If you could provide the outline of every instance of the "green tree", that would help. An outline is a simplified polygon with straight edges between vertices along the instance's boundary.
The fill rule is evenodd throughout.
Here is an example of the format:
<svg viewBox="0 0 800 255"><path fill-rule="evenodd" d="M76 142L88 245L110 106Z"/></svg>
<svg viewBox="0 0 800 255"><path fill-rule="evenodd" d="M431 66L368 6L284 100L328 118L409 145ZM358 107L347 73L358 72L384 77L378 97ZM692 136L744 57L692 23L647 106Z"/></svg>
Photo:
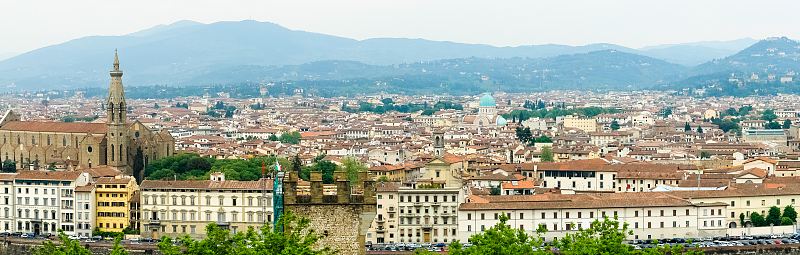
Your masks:
<svg viewBox="0 0 800 255"><path fill-rule="evenodd" d="M543 243L543 239L539 236L529 236L524 230L512 228L507 224L508 218L505 214L501 214L499 222L491 228L471 236L469 240L472 246L465 248L456 240L450 246L449 254L454 255L508 255L549 254L549 252L539 248Z"/></svg>
<svg viewBox="0 0 800 255"><path fill-rule="evenodd" d="M782 127L780 123L773 121L771 121L767 123L765 128L768 129L782 129Z"/></svg>
<svg viewBox="0 0 800 255"><path fill-rule="evenodd" d="M543 146L541 153L540 158L542 162L554 162L554 157L552 149L550 146L545 146L544 148Z"/></svg>
<svg viewBox="0 0 800 255"><path fill-rule="evenodd" d="M691 131L691 127L689 123L690 122L686 122L684 127L684 131L687 132Z"/></svg>
<svg viewBox="0 0 800 255"><path fill-rule="evenodd" d="M766 109L762 114L761 119L766 121L771 122L776 119L777 119L777 116L772 109Z"/></svg>
<svg viewBox="0 0 800 255"><path fill-rule="evenodd" d="M791 120L787 119L785 119L782 125L783 130L784 129L788 129L790 128L792 124Z"/></svg>
<svg viewBox="0 0 800 255"><path fill-rule="evenodd" d="M490 193L492 195L501 195L501 190L500 186L491 186Z"/></svg>
<svg viewBox="0 0 800 255"><path fill-rule="evenodd" d="M711 156L710 152L706 151L701 151L700 154L700 158L702 159L706 159L711 158Z"/></svg>
<svg viewBox="0 0 800 255"><path fill-rule="evenodd" d="M536 144L537 143L551 143L553 142L551 138L545 135L542 135L534 140Z"/></svg>
<svg viewBox="0 0 800 255"><path fill-rule="evenodd" d="M295 144L299 144L301 139L301 135L298 131L294 131L292 132L284 133L279 137L279 141L283 143Z"/></svg>
<svg viewBox="0 0 800 255"><path fill-rule="evenodd" d="M322 174L323 183L326 184L334 184L335 180L334 179L334 173L337 169L337 165L330 161L326 160L320 160L314 164L313 168L314 171L321 172Z"/></svg>
<svg viewBox="0 0 800 255"><path fill-rule="evenodd" d="M781 222L781 209L776 206L772 206L769 210L765 220L766 220L766 224L772 224L776 226L779 226Z"/></svg>
<svg viewBox="0 0 800 255"><path fill-rule="evenodd" d="M2 162L2 172L7 173L12 173L16 172L16 162L12 160L8 159Z"/></svg>
<svg viewBox="0 0 800 255"><path fill-rule="evenodd" d="M124 247L122 247L120 243L121 239L122 238L118 237L114 239L114 243L112 249L110 253L110 255L128 255L127 249L126 251Z"/></svg>
<svg viewBox="0 0 800 255"><path fill-rule="evenodd" d="M580 231L576 233L567 233L564 238L560 238L556 245L560 252L567 254L633 254L633 247L624 243L626 236L631 234L627 223L620 224L616 219L612 220L605 216L602 221L598 220L594 221L589 228Z"/></svg>
<svg viewBox="0 0 800 255"><path fill-rule="evenodd" d="M610 128L613 130L619 130L620 128L620 127L619 123L615 120L613 120L610 125Z"/></svg>
<svg viewBox="0 0 800 255"><path fill-rule="evenodd" d="M740 226L744 227L745 225L745 217L744 213L740 213L739 218L740 222Z"/></svg>
<svg viewBox="0 0 800 255"><path fill-rule="evenodd" d="M768 224L764 218L763 216L756 212L754 212L750 214L750 220L752 225L756 227L758 227L767 226Z"/></svg>
<svg viewBox="0 0 800 255"><path fill-rule="evenodd" d="M702 134L703 132L703 130L701 126L699 124L696 131L696 132Z"/></svg>
<svg viewBox="0 0 800 255"><path fill-rule="evenodd" d="M782 216L784 218L789 218L792 222L796 221L797 217L797 213L795 209L792 205L788 205L784 208Z"/></svg>
<svg viewBox="0 0 800 255"><path fill-rule="evenodd" d="M292 171L297 174L299 175L302 170L303 165L301 160L298 155L295 155L292 160Z"/></svg>
<svg viewBox="0 0 800 255"><path fill-rule="evenodd" d="M352 157L345 157L342 161L342 166L345 172L347 173L348 179L353 186L358 179L358 172L366 172L368 169L368 167L357 159Z"/></svg>
<svg viewBox="0 0 800 255"><path fill-rule="evenodd" d="M55 245L52 241L48 240L44 242L42 246L37 248L33 248L31 254L36 255L92 255L91 251L81 245L79 241L70 239L61 231L59 231L58 238L61 244Z"/></svg>
<svg viewBox="0 0 800 255"><path fill-rule="evenodd" d="M180 244L175 245L170 237L163 237L158 245L160 252L165 255L264 255L272 254L281 255L299 254L310 255L335 254L330 248L314 248L316 243L322 236L308 229L310 221L304 218L299 218L290 212L286 212L279 220L277 229L284 229L283 233L268 225L262 226L260 230L252 228L232 234L229 230L223 229L211 222L206 228L207 238L200 240L195 240L187 236L180 238Z"/></svg>

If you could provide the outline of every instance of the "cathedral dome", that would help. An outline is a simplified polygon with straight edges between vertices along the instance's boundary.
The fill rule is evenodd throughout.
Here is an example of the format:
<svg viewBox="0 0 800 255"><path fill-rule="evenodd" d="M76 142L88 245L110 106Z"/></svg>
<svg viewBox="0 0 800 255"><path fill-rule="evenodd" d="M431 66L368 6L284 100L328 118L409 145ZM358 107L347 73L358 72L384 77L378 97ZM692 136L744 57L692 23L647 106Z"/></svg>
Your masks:
<svg viewBox="0 0 800 255"><path fill-rule="evenodd" d="M498 115L496 121L496 125L499 127L506 126L508 121L503 117Z"/></svg>
<svg viewBox="0 0 800 255"><path fill-rule="evenodd" d="M481 107L496 107L496 102L494 98L489 94L487 94L489 93L485 94L480 98L479 105Z"/></svg>

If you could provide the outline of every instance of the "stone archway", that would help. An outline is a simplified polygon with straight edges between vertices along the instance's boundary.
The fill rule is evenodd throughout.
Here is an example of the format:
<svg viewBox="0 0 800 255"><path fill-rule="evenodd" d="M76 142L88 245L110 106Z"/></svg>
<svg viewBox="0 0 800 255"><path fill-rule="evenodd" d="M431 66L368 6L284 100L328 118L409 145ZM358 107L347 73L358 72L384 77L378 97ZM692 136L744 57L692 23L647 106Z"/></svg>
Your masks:
<svg viewBox="0 0 800 255"><path fill-rule="evenodd" d="M735 228L737 227L737 223L735 222L731 222L727 225L730 225L727 227L731 228Z"/></svg>
<svg viewBox="0 0 800 255"><path fill-rule="evenodd" d="M748 228L753 227L753 226L752 222L748 221L744 223L744 227Z"/></svg>

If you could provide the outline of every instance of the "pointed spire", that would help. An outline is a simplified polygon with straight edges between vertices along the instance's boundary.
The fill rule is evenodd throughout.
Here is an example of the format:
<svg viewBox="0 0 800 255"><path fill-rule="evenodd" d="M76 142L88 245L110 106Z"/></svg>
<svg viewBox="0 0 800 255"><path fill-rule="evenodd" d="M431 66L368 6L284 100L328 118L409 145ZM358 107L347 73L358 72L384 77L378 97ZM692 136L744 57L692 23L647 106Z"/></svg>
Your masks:
<svg viewBox="0 0 800 255"><path fill-rule="evenodd" d="M115 49L115 53L113 66L114 70L113 68L114 71L119 71L119 60L118 56L117 49Z"/></svg>

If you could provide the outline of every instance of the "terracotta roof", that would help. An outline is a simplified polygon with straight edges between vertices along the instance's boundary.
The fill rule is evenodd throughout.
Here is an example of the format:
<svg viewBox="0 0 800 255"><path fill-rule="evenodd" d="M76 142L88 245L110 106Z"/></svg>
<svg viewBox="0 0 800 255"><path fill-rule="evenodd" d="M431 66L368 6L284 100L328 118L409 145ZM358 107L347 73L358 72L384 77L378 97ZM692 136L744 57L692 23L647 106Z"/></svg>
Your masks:
<svg viewBox="0 0 800 255"><path fill-rule="evenodd" d="M0 173L0 180L9 181L14 179L15 178L17 174L15 173Z"/></svg>
<svg viewBox="0 0 800 255"><path fill-rule="evenodd" d="M506 182L502 183L502 188L505 189L532 189L535 187L535 183L531 180L524 180L522 181L518 181L516 186L512 183L514 182Z"/></svg>
<svg viewBox="0 0 800 255"><path fill-rule="evenodd" d="M641 207L693 206L688 200L670 195L665 193L657 193L649 192L647 193L604 193L582 194L549 194L527 195L495 196L470 196L469 202L461 205L460 210L499 210L538 209L573 209L596 208L618 208Z"/></svg>
<svg viewBox="0 0 800 255"><path fill-rule="evenodd" d="M117 178L113 177L101 177L97 179L96 183L99 184L127 184L131 181L132 177L128 176L124 176L126 177Z"/></svg>
<svg viewBox="0 0 800 255"><path fill-rule="evenodd" d="M87 184L89 185L80 186L76 187L75 190L77 192L91 192L95 187L95 185L93 184Z"/></svg>
<svg viewBox="0 0 800 255"><path fill-rule="evenodd" d="M376 182L375 184L376 188L376 192L397 192L400 186L400 182Z"/></svg>
<svg viewBox="0 0 800 255"><path fill-rule="evenodd" d="M83 172L71 171L19 171L15 179L32 180L74 180L78 178Z"/></svg>
<svg viewBox="0 0 800 255"><path fill-rule="evenodd" d="M11 121L0 126L0 130L17 131L44 132L76 133L106 134L107 130L107 125L104 123L93 123L71 122L45 122L23 121Z"/></svg>
<svg viewBox="0 0 800 255"><path fill-rule="evenodd" d="M241 181L229 180L221 181L199 180L181 180L173 181L151 180L145 180L140 184L140 189L231 189L235 190L239 189L259 191L264 188L262 181ZM266 181L266 190L273 190L273 181L269 179L261 179Z"/></svg>

